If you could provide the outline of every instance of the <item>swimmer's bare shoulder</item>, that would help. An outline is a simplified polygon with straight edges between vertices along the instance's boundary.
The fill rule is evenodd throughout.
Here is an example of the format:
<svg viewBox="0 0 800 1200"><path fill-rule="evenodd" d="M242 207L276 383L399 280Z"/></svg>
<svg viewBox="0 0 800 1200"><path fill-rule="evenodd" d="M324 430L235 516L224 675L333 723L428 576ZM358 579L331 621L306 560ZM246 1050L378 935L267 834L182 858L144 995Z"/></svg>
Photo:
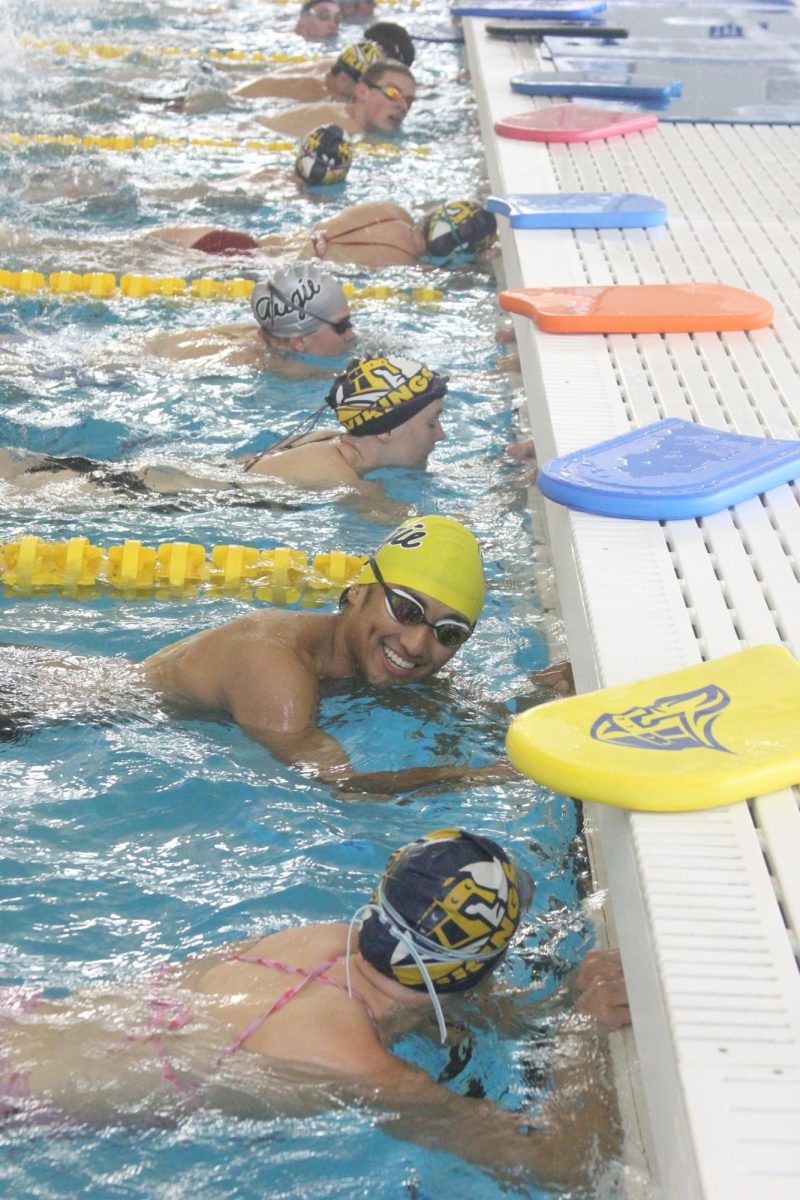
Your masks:
<svg viewBox="0 0 800 1200"><path fill-rule="evenodd" d="M242 322L183 331L179 333L157 335L145 341L144 348L147 353L175 361L186 361L216 356L228 367L251 367L276 373L289 378L328 378L330 373L323 368L308 364L299 356L281 353L268 346L257 327Z"/></svg>
<svg viewBox="0 0 800 1200"><path fill-rule="evenodd" d="M361 478L346 462L340 450L340 439L336 437L322 441L316 441L262 457L250 469L248 474L274 477L308 488L325 488L341 486L360 488Z"/></svg>
<svg viewBox="0 0 800 1200"><path fill-rule="evenodd" d="M361 126L352 116L344 104L319 101L293 106L285 111L265 114L256 118L259 123L277 131L297 136L302 136L321 124L337 123L347 133L354 134L362 132Z"/></svg>
<svg viewBox="0 0 800 1200"><path fill-rule="evenodd" d="M270 732L281 733L297 732L313 724L319 692L319 676L316 657L331 617L325 614L291 613L272 609L253 613L212 629L193 634L156 652L141 664L140 673L147 686L165 695L192 703L202 708L227 712L252 735L266 741Z"/></svg>

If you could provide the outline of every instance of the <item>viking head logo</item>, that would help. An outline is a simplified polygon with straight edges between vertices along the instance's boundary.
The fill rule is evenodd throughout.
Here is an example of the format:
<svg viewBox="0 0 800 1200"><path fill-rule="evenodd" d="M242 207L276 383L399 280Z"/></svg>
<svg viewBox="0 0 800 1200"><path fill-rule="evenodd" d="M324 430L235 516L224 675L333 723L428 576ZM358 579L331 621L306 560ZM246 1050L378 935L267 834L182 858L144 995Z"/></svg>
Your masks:
<svg viewBox="0 0 800 1200"><path fill-rule="evenodd" d="M730 704L730 697L721 687L711 684L693 691L656 699L652 705L634 707L619 713L605 713L596 719L589 735L597 741L637 748L675 751L694 748L702 748L729 753L713 736L711 728L719 713Z"/></svg>

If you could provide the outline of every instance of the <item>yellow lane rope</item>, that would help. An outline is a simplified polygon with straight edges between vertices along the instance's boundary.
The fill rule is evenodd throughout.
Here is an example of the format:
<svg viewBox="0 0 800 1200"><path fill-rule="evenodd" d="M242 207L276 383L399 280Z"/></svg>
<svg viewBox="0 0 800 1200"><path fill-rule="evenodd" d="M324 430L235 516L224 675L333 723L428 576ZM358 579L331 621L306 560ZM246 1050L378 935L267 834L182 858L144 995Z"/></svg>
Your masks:
<svg viewBox="0 0 800 1200"><path fill-rule="evenodd" d="M242 277L221 280L210 277L202 277L191 281L178 277L153 277L128 273L118 278L112 273L94 272L83 274L62 270L45 275L30 268L15 272L0 268L0 289L15 292L21 295L31 295L45 291L58 296L86 295L96 298L117 298L144 299L151 296L225 300L249 297L255 285L254 280ZM445 299L445 293L437 288L424 287L405 290L382 285L374 285L357 288L345 281L342 286L349 301L404 299L419 303L435 303Z"/></svg>
<svg viewBox="0 0 800 1200"><path fill-rule="evenodd" d="M23 148L39 145L64 147L76 150L97 150L125 152L163 148L185 148L198 147L203 149L272 152L296 150L297 140L243 138L165 137L153 135L134 136L126 134L87 135L38 133L27 135L12 131L0 133L0 147ZM430 146L410 143L401 146L391 143L376 143L358 141L353 144L356 152L362 154L395 156L405 152L425 156L430 153Z"/></svg>
<svg viewBox="0 0 800 1200"><path fill-rule="evenodd" d="M263 548L241 545L216 545L208 553L202 545L178 542L149 547L134 539L106 547L93 545L82 535L63 542L48 542L31 535L10 543L0 544L0 582L11 592L21 595L40 595L56 591L75 598L89 598L109 590L125 598L158 596L183 599L214 591L253 597L275 603L315 603L324 601L350 584L367 559L336 550L309 557L305 552L285 547Z"/></svg>

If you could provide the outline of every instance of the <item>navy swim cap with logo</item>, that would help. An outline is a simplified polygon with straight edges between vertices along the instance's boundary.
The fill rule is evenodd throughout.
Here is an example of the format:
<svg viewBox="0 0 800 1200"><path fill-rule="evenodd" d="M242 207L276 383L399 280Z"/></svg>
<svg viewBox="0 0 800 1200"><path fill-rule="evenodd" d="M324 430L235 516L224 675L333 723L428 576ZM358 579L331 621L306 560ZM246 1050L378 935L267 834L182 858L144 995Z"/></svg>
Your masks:
<svg viewBox="0 0 800 1200"><path fill-rule="evenodd" d="M381 973L416 991L431 990L425 978L426 971L436 993L461 992L474 986L498 965L519 925L524 906L517 868L498 844L486 837L461 830L438 830L402 848L391 857L368 907L359 935L359 949L366 960Z"/></svg>

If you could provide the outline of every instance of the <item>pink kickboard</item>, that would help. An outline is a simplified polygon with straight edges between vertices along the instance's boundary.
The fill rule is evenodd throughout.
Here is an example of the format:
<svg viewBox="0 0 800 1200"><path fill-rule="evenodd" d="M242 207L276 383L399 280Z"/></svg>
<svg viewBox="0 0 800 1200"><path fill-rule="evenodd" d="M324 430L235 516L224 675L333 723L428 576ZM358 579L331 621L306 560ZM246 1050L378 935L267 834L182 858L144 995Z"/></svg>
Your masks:
<svg viewBox="0 0 800 1200"><path fill-rule="evenodd" d="M572 104L566 104L539 109L507 117L495 123L495 131L502 136L516 139L546 142L586 142L656 128L659 119L652 113L593 108Z"/></svg>
<svg viewBox="0 0 800 1200"><path fill-rule="evenodd" d="M721 284L684 283L680 284L597 286L511 289L500 293L500 306L505 310L528 316L544 331L552 333L637 333L716 332L762 328L770 324L773 318L773 308L767 300L751 292Z"/></svg>

